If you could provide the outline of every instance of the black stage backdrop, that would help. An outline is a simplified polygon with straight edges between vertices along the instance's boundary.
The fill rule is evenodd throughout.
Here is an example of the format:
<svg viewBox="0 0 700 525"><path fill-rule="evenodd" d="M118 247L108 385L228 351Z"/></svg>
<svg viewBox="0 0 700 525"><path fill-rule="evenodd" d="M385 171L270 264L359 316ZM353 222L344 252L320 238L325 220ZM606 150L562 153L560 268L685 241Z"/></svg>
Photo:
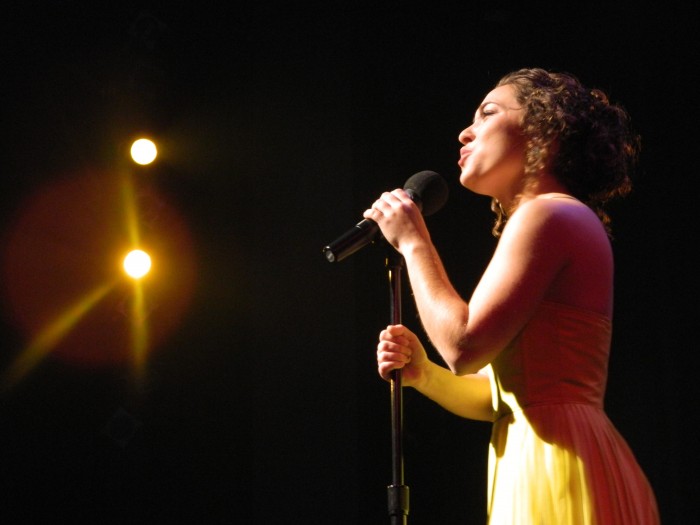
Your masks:
<svg viewBox="0 0 700 525"><path fill-rule="evenodd" d="M697 148L697 25L688 8L668 2L643 9L602 2L544 5L502 2L193 2L56 2L12 2L3 13L1 102L2 346L3 388L0 399L0 515L4 523L289 523L379 524L388 522L386 487L391 483L389 387L374 372L374 344L390 313L384 246L379 242L335 265L323 259L321 248L361 219L361 213L382 191L402 185L411 174L428 168L444 175L451 187L448 204L427 220L456 286L468 296L493 250L489 202L458 187L458 136L483 96L503 73L527 65L569 71L626 105L645 141L642 168L633 196L613 209L617 271L615 328L607 411L634 449L657 493L665 524L682 523L697 512L693 419L696 415L692 357L697 352L690 332L697 322L696 205L698 190L694 153ZM411 501L408 522L417 525L484 523L488 424L460 420L409 390L404 393L404 460ZM129 283L112 283L117 256L136 232L154 254L154 277L144 284L145 307L135 320L130 309L136 292ZM158 139L161 155L152 167L137 167L126 160L127 143L140 132ZM420 329L405 285L403 320ZM139 219L128 221L130 205Z"/></svg>

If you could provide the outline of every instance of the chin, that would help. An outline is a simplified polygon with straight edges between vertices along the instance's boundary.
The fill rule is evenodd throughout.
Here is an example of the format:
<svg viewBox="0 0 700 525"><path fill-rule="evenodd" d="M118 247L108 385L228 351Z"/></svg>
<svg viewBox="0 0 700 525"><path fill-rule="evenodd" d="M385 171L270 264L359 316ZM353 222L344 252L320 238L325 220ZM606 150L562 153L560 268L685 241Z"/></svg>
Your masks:
<svg viewBox="0 0 700 525"><path fill-rule="evenodd" d="M460 175L459 179L460 185L473 192L479 193L478 189L477 178L463 171Z"/></svg>

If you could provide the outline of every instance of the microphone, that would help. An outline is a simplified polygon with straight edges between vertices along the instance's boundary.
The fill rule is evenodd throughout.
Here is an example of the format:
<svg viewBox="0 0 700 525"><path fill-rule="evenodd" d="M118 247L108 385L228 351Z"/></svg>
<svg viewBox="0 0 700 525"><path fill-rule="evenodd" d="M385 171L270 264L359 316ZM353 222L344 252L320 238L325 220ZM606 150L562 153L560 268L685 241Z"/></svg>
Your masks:
<svg viewBox="0 0 700 525"><path fill-rule="evenodd" d="M448 197L448 187L446 181L438 174L432 171L421 171L410 177L404 185L404 189L412 200L417 206L424 216L428 216L436 212L443 207ZM364 219L334 241L323 248L323 253L329 262L338 262L381 237L381 230L375 221Z"/></svg>

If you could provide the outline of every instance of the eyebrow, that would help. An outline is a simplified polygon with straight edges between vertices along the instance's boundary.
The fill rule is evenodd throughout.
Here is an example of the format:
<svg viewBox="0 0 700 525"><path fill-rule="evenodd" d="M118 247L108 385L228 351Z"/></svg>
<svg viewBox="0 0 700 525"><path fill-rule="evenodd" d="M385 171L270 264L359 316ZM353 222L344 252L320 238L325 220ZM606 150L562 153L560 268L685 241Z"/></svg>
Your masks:
<svg viewBox="0 0 700 525"><path fill-rule="evenodd" d="M480 113L482 113L485 106L491 104L495 104L499 106L504 107L503 104L490 100L486 100L481 103L477 109L474 114L473 121L471 122L475 122L478 117Z"/></svg>
<svg viewBox="0 0 700 525"><path fill-rule="evenodd" d="M523 107L510 107L500 102L492 100L485 100L480 104L475 113L472 122L475 122L478 116L483 110L485 106L490 104L494 104L504 109L511 110L519 110Z"/></svg>

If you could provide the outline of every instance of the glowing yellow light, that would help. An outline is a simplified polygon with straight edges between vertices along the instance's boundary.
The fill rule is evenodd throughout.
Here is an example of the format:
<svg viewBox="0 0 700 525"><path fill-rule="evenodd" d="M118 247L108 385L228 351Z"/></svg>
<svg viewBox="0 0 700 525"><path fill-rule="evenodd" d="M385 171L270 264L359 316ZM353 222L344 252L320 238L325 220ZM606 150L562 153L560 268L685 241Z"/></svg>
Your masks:
<svg viewBox="0 0 700 525"><path fill-rule="evenodd" d="M157 149L154 143L148 139L143 138L137 140L132 144L131 151L132 159L137 163L143 165L149 164L154 161L157 155Z"/></svg>
<svg viewBox="0 0 700 525"><path fill-rule="evenodd" d="M12 365L5 372L0 386L11 386L22 378L41 361L80 320L93 307L110 291L112 285L103 285L89 293L83 298L78 300L74 305L68 307L65 312L47 325L25 350L20 354Z"/></svg>
<svg viewBox="0 0 700 525"><path fill-rule="evenodd" d="M137 279L142 277L149 272L151 265L151 259L148 254L141 250L133 250L124 258L123 265L124 269L129 276Z"/></svg>

